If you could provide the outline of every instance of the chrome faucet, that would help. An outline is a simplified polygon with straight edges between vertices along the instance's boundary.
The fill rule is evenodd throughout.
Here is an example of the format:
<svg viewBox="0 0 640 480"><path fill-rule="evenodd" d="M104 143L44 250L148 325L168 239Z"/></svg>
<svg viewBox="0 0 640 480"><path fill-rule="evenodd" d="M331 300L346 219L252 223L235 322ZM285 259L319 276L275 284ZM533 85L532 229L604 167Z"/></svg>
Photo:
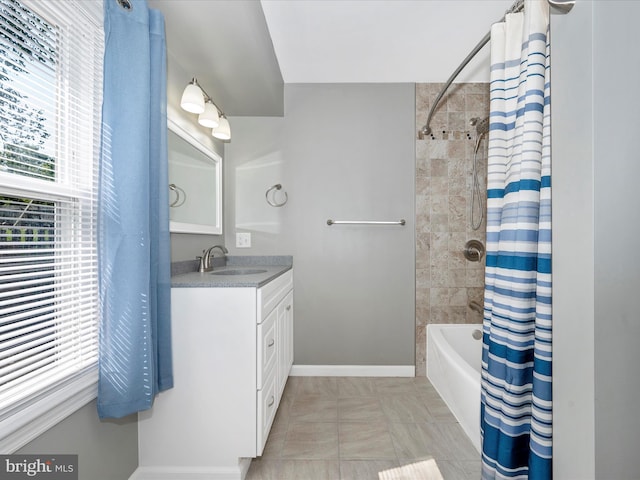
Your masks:
<svg viewBox="0 0 640 480"><path fill-rule="evenodd" d="M219 245L215 245L205 250L203 250L203 254L200 258L200 262L198 270L200 273L212 271L213 270L212 259L214 257L213 252L214 249L219 249L225 254L229 253L226 247Z"/></svg>

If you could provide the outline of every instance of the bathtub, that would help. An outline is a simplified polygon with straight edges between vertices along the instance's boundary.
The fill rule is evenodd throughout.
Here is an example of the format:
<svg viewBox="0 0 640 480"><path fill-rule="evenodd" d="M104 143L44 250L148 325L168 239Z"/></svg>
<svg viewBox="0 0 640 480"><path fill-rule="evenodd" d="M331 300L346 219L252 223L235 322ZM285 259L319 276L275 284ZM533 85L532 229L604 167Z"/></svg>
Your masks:
<svg viewBox="0 0 640 480"><path fill-rule="evenodd" d="M473 336L475 329L482 333L482 324L433 324L427 326L427 377L450 409L476 448L480 453L480 393L482 342L481 337L476 340Z"/></svg>

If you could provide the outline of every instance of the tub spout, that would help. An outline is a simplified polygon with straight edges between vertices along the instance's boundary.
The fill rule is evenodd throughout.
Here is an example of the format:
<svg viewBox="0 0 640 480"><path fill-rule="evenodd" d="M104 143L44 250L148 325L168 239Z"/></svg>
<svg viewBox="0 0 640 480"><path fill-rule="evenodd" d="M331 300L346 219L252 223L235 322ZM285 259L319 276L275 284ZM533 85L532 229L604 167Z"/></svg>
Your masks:
<svg viewBox="0 0 640 480"><path fill-rule="evenodd" d="M473 311L480 314L483 314L483 308L481 304L479 302L475 301L471 301L468 303L468 307Z"/></svg>

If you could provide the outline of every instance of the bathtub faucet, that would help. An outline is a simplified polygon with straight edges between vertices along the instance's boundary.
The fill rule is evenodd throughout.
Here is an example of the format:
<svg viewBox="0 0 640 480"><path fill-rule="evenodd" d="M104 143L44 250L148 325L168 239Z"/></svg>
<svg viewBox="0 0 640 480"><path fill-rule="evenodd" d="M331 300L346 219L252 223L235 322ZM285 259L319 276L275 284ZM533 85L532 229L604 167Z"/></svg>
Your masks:
<svg viewBox="0 0 640 480"><path fill-rule="evenodd" d="M473 262L480 262L485 252L485 248L481 241L473 239L468 241L467 241L464 247L463 253L466 259Z"/></svg>

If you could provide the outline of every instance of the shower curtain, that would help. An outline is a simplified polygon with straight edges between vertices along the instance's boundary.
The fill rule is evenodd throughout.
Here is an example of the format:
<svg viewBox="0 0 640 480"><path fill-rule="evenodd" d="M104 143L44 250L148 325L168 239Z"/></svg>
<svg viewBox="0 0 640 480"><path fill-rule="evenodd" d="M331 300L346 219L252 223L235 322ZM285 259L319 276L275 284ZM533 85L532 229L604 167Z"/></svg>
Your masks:
<svg viewBox="0 0 640 480"><path fill-rule="evenodd" d="M166 98L166 56L164 18L159 11L149 9L145 0L104 0L105 28L104 85L102 117L102 144L99 185L99 269L101 312L99 355L98 410L100 418L116 418L150 408L157 393L173 386L170 320L170 262Z"/></svg>
<svg viewBox="0 0 640 480"><path fill-rule="evenodd" d="M505 22L494 25L491 32L490 130L488 159L487 242L483 335L481 416L483 479L508 478L550 479L552 451L551 394L551 197L548 2L544 0L525 0L525 12L506 15Z"/></svg>

